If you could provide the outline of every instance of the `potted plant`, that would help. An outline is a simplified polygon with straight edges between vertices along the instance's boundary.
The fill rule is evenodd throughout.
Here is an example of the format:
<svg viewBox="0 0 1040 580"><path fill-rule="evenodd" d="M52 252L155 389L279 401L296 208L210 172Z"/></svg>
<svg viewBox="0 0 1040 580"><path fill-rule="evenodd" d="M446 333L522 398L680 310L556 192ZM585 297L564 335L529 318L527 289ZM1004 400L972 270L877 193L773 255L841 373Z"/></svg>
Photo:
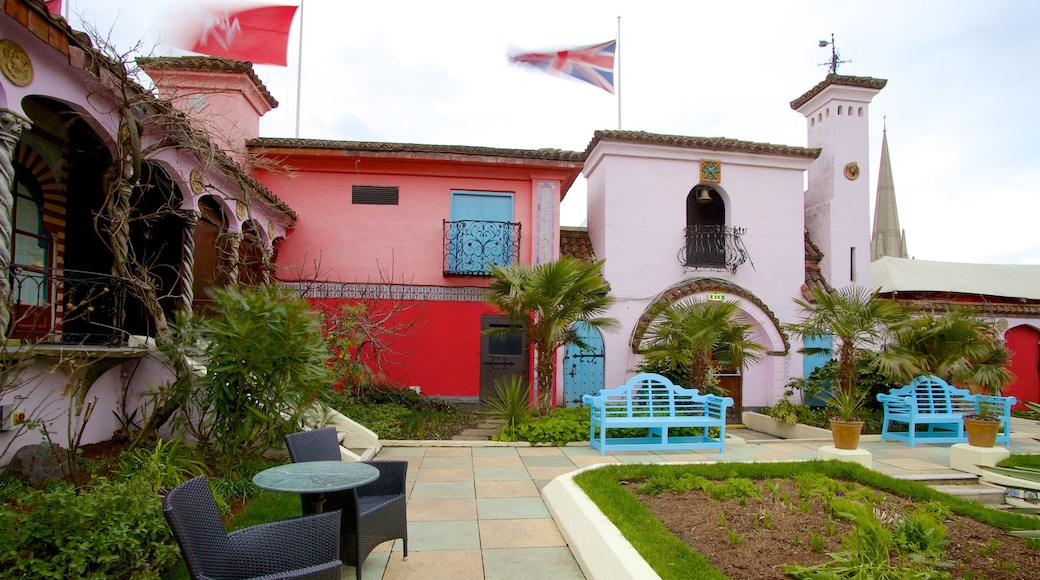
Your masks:
<svg viewBox="0 0 1040 580"><path fill-rule="evenodd" d="M830 419L834 448L852 450L857 449L864 422L860 416L860 412L866 399L866 391L860 388L858 383L849 388L840 388L833 391L826 404L831 413Z"/></svg>
<svg viewBox="0 0 1040 580"><path fill-rule="evenodd" d="M994 447L1000 426L999 416L995 413L991 405L984 401L979 401L977 412L964 415L963 419L969 445L977 447Z"/></svg>
<svg viewBox="0 0 1040 580"><path fill-rule="evenodd" d="M803 321L787 325L785 329L804 340L808 338L831 337L834 344L828 347L804 347L798 351L804 355L821 354L833 355L836 349L837 368L828 405L833 412L831 423L835 447L839 449L857 449L863 422L860 413L868 392L859 385L858 356L880 346L891 330L905 321L907 310L894 302L880 298L877 292L872 292L862 287L850 286L830 292L815 288L811 292L811 301L794 300L802 309Z"/></svg>

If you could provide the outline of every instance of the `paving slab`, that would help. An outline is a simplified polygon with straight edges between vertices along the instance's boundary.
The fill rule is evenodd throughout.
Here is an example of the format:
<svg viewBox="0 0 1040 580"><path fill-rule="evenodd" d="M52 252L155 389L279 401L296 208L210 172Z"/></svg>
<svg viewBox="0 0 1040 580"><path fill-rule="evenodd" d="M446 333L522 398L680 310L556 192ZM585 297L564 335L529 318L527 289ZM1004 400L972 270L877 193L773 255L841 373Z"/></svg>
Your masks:
<svg viewBox="0 0 1040 580"><path fill-rule="evenodd" d="M363 571L366 579L448 578L458 580L474 578L584 578L578 564L546 506L540 490L559 475L597 464L796 461L815 459L816 450L830 441L791 441L758 439L747 433L750 444L727 443L725 454L713 450L612 452L603 456L586 444L551 447L483 441L391 442L379 450L375 459L402 459L408 461L409 561L401 560L402 542L385 542L366 561ZM921 445L911 450L902 442L863 441L860 446L874 454L873 469L897 477L950 476L950 448L944 445ZM1039 453L1040 441L1017 437L1009 448L1016 453ZM353 568L344 567L343 578L353 578Z"/></svg>

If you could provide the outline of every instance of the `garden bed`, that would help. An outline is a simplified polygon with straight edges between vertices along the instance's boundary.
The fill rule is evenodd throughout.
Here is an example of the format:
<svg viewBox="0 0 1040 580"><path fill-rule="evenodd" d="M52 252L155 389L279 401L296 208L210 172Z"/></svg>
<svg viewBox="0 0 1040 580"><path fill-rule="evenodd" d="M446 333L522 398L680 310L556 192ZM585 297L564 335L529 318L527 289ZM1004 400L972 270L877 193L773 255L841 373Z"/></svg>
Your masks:
<svg viewBox="0 0 1040 580"><path fill-rule="evenodd" d="M840 538L849 534L854 526L847 518L834 516L827 506L839 493L850 500L871 497L875 515L889 530L898 529L900 521L911 520L923 508L938 514L948 540L936 562L949 562L949 566L934 564L925 569L948 573L953 577L1031 579L1040 567L1040 554L1035 544L1008 534L1002 528L1038 528L1040 520L1002 512L942 494L917 483L895 480L849 464L813 462L794 464L686 466L627 466L598 469L580 474L575 480L614 522L661 577L711 577L710 567L718 578L784 578L784 564L812 565L832 561L828 554L847 549ZM721 482L748 477L762 494L711 500L709 492L695 487L683 493L667 491L651 496L633 492L649 481L658 489L670 487L661 480L687 478L690 486L697 475ZM803 498L804 483L795 483L795 475L812 472L840 487L816 486L817 494ZM633 510L633 502L645 515ZM624 512L621 519L612 516Z"/></svg>
<svg viewBox="0 0 1040 580"><path fill-rule="evenodd" d="M832 561L828 554L842 550L841 537L851 533L853 524L847 520L832 517L822 499L805 500L804 507L785 505L776 498L782 493L797 498L796 486L790 479L777 482L777 493L764 493L762 498L711 500L704 491L690 491L682 494L666 493L652 497L636 494L642 504L672 532L703 555L716 568L730 578L785 578L783 566L789 564L811 565ZM939 568L960 579L968 571L976 578L1033 580L1040 569L1040 552L1026 548L1024 539L1006 535L993 527L953 513L943 521L946 531L945 561L951 564L950 568ZM886 496L881 512L884 518L895 520L913 513L917 506L913 501L896 496ZM638 485L630 482L626 487L634 492Z"/></svg>

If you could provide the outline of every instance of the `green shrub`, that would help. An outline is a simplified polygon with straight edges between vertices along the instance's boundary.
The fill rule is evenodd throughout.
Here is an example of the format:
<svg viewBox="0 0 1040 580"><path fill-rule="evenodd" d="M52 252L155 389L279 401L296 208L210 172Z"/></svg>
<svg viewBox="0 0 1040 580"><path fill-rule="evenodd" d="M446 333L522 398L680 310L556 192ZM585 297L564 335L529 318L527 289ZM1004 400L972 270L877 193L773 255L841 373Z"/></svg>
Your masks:
<svg viewBox="0 0 1040 580"><path fill-rule="evenodd" d="M357 395L331 390L322 395L322 399L327 405L379 435L383 440L430 439L446 439L458 433L462 426L470 424L474 421L472 414L463 412L449 402L431 398L406 388L381 385L369 385L358 389Z"/></svg>
<svg viewBox="0 0 1040 580"><path fill-rule="evenodd" d="M331 377L327 366L331 353L319 327L319 318L304 300L277 286L257 290L233 288L215 290L211 316L196 322L197 340L205 345L201 356L208 372L195 383L196 391L190 398L188 424L201 445L227 468L245 459L260 457L267 449L283 445L283 436L299 429L301 414L322 391L327 389Z"/></svg>
<svg viewBox="0 0 1040 580"><path fill-rule="evenodd" d="M28 483L24 481L6 473L0 473L0 503L4 502L20 493L25 491L29 487Z"/></svg>
<svg viewBox="0 0 1040 580"><path fill-rule="evenodd" d="M153 493L163 495L174 487L196 475L205 474L206 465L196 457L193 449L180 444L179 440L165 441L159 438L153 450L140 448L124 451L118 458L119 470L123 477L129 477L136 474L149 478Z"/></svg>
<svg viewBox="0 0 1040 580"><path fill-rule="evenodd" d="M583 441L588 439L590 421L588 408L582 407L575 407L569 408L557 407L548 415L532 419L517 426L516 431L516 440L534 443L549 443L558 447L574 441ZM492 438L499 441L510 441L504 430Z"/></svg>
<svg viewBox="0 0 1040 580"><path fill-rule="evenodd" d="M30 490L18 496L13 504L0 504L0 565L7 578L111 578L158 579L161 572L171 567L179 559L179 552L162 512L160 497L152 492L150 478L132 477L114 482L96 478L91 488L77 490L67 485L43 490Z"/></svg>
<svg viewBox="0 0 1040 580"><path fill-rule="evenodd" d="M252 479L255 474L272 466L270 462L260 459L253 459L240 464L220 477L210 477L209 481L219 508L225 514L230 513L228 502L254 498L258 496L261 490L252 483Z"/></svg>

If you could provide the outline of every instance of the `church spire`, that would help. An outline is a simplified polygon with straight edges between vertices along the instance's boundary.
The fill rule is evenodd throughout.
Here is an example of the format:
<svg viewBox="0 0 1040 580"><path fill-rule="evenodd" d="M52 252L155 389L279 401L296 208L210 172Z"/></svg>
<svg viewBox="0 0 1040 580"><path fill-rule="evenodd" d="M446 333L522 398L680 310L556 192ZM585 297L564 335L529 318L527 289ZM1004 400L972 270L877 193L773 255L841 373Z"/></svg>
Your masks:
<svg viewBox="0 0 1040 580"><path fill-rule="evenodd" d="M900 227L896 202L894 185L887 141L887 125L883 131L882 149L874 213L874 218L871 245L871 262L885 256L901 258L908 258L906 246L905 233Z"/></svg>

